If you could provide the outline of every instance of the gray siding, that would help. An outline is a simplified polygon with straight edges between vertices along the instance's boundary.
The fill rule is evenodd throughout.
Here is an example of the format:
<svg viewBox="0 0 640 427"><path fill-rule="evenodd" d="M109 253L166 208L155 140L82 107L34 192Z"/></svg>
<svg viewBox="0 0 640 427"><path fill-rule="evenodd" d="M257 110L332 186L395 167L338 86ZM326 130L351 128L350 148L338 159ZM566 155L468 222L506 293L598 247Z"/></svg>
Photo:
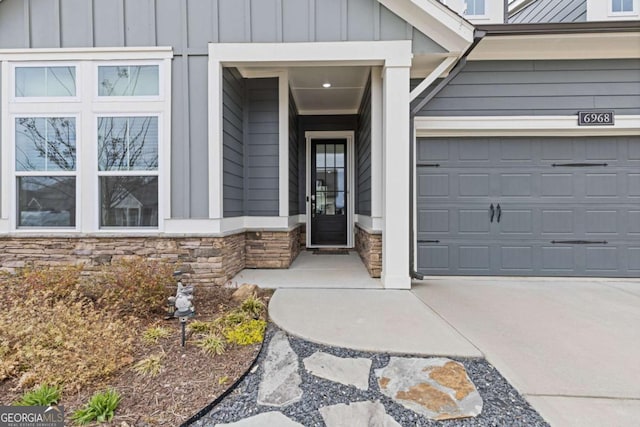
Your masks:
<svg viewBox="0 0 640 427"><path fill-rule="evenodd" d="M289 98L289 215L296 215L300 213L298 202L299 182L299 173L298 169L299 155L298 120L298 116L296 104L290 91Z"/></svg>
<svg viewBox="0 0 640 427"><path fill-rule="evenodd" d="M279 155L278 82L278 78L267 78L263 79L246 79L247 93L247 126L245 136L245 189L245 215L252 216L279 216Z"/></svg>
<svg viewBox="0 0 640 427"><path fill-rule="evenodd" d="M298 185L299 191L298 195L299 211L300 214L306 213L306 144L305 131L357 131L358 115L330 115L312 116L308 116L299 116L298 133L298 145L299 149L298 164Z"/></svg>
<svg viewBox="0 0 640 427"><path fill-rule="evenodd" d="M208 218L207 109L207 42L298 42L354 40L360 41L381 40L413 40L414 53L443 52L442 48L374 0L3 0L0 4L0 48L88 47L99 46L171 46L174 50L172 100L172 218Z"/></svg>
<svg viewBox="0 0 640 427"><path fill-rule="evenodd" d="M553 23L576 22L585 22L587 9L586 0L538 0L533 2L516 13L509 17L509 23Z"/></svg>
<svg viewBox="0 0 640 427"><path fill-rule="evenodd" d="M471 62L433 99L417 114L426 116L505 115L573 115L579 110L596 109L613 109L618 115L629 114L640 114L640 60L576 60L572 61L503 61Z"/></svg>
<svg viewBox="0 0 640 427"><path fill-rule="evenodd" d="M356 135L355 155L356 173L356 184L357 188L356 197L356 213L366 215L371 215L371 133L371 80L369 77L362 99L359 111L358 129Z"/></svg>
<svg viewBox="0 0 640 427"><path fill-rule="evenodd" d="M245 195L244 180L245 169L244 164L244 107L245 81L235 68L224 68L223 73L223 201L224 217L243 216L245 211L244 202Z"/></svg>

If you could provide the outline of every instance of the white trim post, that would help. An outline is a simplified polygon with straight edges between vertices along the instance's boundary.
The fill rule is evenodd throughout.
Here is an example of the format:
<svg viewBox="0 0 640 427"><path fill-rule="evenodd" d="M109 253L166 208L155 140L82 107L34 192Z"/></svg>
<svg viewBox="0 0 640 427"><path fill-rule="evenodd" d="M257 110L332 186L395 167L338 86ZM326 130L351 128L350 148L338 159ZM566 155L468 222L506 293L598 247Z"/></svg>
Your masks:
<svg viewBox="0 0 640 427"><path fill-rule="evenodd" d="M223 93L223 76L222 65L220 61L213 58L211 54L211 44L210 51L208 82L209 91L208 95L209 145L208 161L209 167L208 173L209 191L209 218L215 219L219 219L223 217L223 113L222 105Z"/></svg>
<svg viewBox="0 0 640 427"><path fill-rule="evenodd" d="M371 74L371 228L375 230L382 230L383 203L383 178L382 174L383 168L383 92L382 67L372 67Z"/></svg>
<svg viewBox="0 0 640 427"><path fill-rule="evenodd" d="M289 98L288 75L287 71L278 72L279 92L279 216L288 218L289 214L289 119Z"/></svg>
<svg viewBox="0 0 640 427"><path fill-rule="evenodd" d="M410 67L402 65L385 67L383 74L383 182L384 195L383 204L384 218L382 258L382 283L385 288L410 289L411 283L409 272L409 182L410 138L409 125Z"/></svg>

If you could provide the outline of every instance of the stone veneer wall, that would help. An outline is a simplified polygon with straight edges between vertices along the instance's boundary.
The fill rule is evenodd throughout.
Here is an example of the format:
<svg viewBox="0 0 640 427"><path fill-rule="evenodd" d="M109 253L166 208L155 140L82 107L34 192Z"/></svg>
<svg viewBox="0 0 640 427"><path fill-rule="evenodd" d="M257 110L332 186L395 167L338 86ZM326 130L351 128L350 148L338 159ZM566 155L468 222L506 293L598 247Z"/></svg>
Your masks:
<svg viewBox="0 0 640 427"><path fill-rule="evenodd" d="M287 268L299 253L299 227L291 231L277 232L244 232L222 237L116 237L112 236L98 237L53 237L49 238L17 237L0 238L0 270L10 271L27 266L82 264L88 273L98 271L102 265L118 259L140 256L150 259L163 260L182 266L188 266L191 271L190 280L196 283L212 283L218 285L224 284L244 268Z"/></svg>
<svg viewBox="0 0 640 427"><path fill-rule="evenodd" d="M382 264L382 233L370 233L356 224L356 230L355 243L356 249L371 277L378 278L381 276Z"/></svg>
<svg viewBox="0 0 640 427"><path fill-rule="evenodd" d="M246 245L245 268L288 268L293 261L299 254L301 250L300 245L300 232L301 228L299 226L287 232L258 231L246 232Z"/></svg>

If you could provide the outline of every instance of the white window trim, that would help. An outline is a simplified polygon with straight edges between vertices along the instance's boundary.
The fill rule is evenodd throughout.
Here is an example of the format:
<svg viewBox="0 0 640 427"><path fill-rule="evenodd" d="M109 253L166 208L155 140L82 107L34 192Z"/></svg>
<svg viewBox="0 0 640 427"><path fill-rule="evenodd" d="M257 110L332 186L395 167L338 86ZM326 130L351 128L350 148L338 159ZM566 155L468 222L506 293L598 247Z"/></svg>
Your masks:
<svg viewBox="0 0 640 427"><path fill-rule="evenodd" d="M348 170L347 175L347 245L329 245L332 247L343 247L350 248L354 247L355 198L355 131L305 131L306 147L306 181L305 185L306 203L306 224L308 225L306 235L306 248L315 248L322 247L322 245L313 245L311 241L312 214L311 209L310 191L311 187L311 144L312 140L330 139L346 139L347 166Z"/></svg>
<svg viewBox="0 0 640 427"><path fill-rule="evenodd" d="M464 17L471 20L475 20L488 19L488 15L487 10L488 5L486 0L482 0L484 1L484 14L467 14L466 12L466 8L465 9ZM464 4L467 8L468 6L468 1L478 1L476 0L464 0Z"/></svg>
<svg viewBox="0 0 640 427"><path fill-rule="evenodd" d="M623 11L617 12L613 11L613 0L609 0L607 7L608 16L613 17L627 17L638 16L639 13L638 8L638 4L637 0L632 0L632 10L628 11Z"/></svg>
<svg viewBox="0 0 640 427"><path fill-rule="evenodd" d="M11 164L11 180L6 183L3 187L8 190L10 205L9 209L14 213L9 219L9 224L12 229L21 232L37 233L42 232L50 233L73 232L79 230L80 209L82 201L82 195L80 191L80 160L83 154L83 145L78 135L79 124L81 123L80 113L73 114L59 114L54 111L44 113L32 114L28 113L24 114L18 113L10 114L7 126L12 137L8 146L9 150L3 151L10 160ZM16 162L16 153L15 138L16 128L15 124L16 118L32 118L69 117L75 118L76 124L76 169L72 171L17 171L15 166ZM38 227L18 226L18 200L17 177L52 177L54 176L62 176L73 177L76 179L75 194L75 226L65 227Z"/></svg>
<svg viewBox="0 0 640 427"><path fill-rule="evenodd" d="M0 106L2 122L10 124L11 117L16 115L77 116L77 141L76 224L76 228L16 228L16 200L15 160L12 155L2 156L0 160L1 170L0 233L21 235L64 234L73 235L77 233L103 235L156 235L164 231L165 223L171 212L171 173L170 168L171 138L171 62L173 56L172 47L143 47L135 48L12 49L0 49L1 89ZM137 115L162 115L159 122L158 215L158 227L133 228L129 227L99 228L99 215L97 155L97 115L116 115L116 113L126 116ZM97 60L116 64L129 63L133 65L155 63L160 64L159 83L161 96L151 100L147 97L114 97L98 102ZM14 102L14 76L12 70L17 66L52 66L61 64L76 64L76 101L58 103L59 98L28 98L23 102ZM14 144L13 125L3 126L0 136L0 148L3 153L12 153ZM79 141L94 142L81 148Z"/></svg>

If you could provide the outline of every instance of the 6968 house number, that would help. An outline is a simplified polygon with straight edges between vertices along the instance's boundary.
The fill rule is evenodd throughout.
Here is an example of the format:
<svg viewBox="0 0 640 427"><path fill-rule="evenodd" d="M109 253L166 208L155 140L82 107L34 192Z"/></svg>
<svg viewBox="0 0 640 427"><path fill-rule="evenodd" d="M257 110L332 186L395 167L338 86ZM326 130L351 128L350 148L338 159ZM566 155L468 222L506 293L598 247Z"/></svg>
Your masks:
<svg viewBox="0 0 640 427"><path fill-rule="evenodd" d="M579 111L578 114L578 126L610 126L614 125L614 111Z"/></svg>

